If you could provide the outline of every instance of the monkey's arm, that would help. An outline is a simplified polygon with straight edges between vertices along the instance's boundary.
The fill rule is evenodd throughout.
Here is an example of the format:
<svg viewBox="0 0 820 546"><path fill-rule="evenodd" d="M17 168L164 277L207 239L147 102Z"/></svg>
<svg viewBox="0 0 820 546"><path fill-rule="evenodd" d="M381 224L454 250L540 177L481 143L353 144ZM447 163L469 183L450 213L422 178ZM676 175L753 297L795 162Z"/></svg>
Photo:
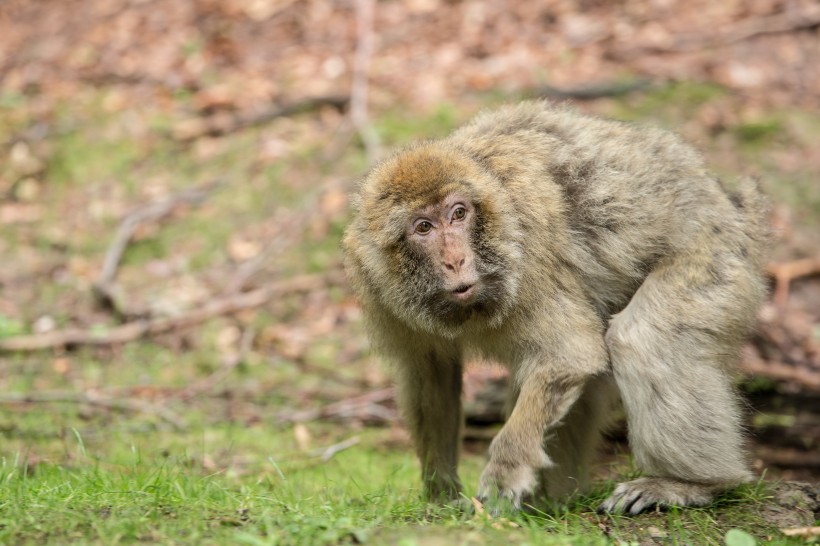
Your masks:
<svg viewBox="0 0 820 546"><path fill-rule="evenodd" d="M489 449L490 459L481 476L479 488L479 497L490 500L496 494L506 498L518 509L525 497L533 492L538 482L538 471L553 465L544 448L544 440L549 430L559 424L582 394L584 386L590 378L605 371L608 365L607 355L600 331L582 317L578 328L573 328L570 321L556 328L564 332L553 331L549 338L553 341L551 346L529 357L513 370L514 389L517 393L517 399L506 424L493 441Z"/></svg>
<svg viewBox="0 0 820 546"><path fill-rule="evenodd" d="M398 363L396 377L398 393L397 400L406 424L413 438L421 464L425 496L431 500L456 500L461 490L461 486L457 473L457 469L460 441L459 437L462 420L461 395L462 385L462 360L458 351L416 347L414 351L405 353Z"/></svg>
<svg viewBox="0 0 820 546"><path fill-rule="evenodd" d="M481 476L478 494L480 498L491 499L496 493L510 501L518 509L524 497L534 491L538 481L538 471L552 466L552 462L544 449L544 438L549 429L559 423L580 396L585 382L581 377L554 378L548 369L532 372L523 380L516 404L505 425L493 441L489 450L490 459Z"/></svg>

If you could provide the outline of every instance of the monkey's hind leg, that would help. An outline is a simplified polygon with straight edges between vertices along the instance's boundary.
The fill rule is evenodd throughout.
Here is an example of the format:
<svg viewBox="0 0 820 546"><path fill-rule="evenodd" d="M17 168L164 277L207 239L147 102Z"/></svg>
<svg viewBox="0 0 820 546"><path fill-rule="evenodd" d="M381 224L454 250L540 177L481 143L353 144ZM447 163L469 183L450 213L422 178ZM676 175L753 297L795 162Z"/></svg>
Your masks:
<svg viewBox="0 0 820 546"><path fill-rule="evenodd" d="M622 483L601 506L601 511L637 513L654 506L696 506L708 504L717 492L749 480L751 476L744 460L740 413L737 400L725 369L738 354L740 345L764 292L759 278L748 264L729 254L694 252L661 263L646 279L627 307L612 320L606 336L614 374L627 413L630 445L637 465L648 477Z"/></svg>

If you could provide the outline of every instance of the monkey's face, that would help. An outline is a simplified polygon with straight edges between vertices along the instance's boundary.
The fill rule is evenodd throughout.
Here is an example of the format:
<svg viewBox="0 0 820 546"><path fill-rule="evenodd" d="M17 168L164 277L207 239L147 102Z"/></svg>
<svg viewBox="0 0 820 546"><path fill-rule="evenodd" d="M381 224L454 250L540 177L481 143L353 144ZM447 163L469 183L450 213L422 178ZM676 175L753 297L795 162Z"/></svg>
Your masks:
<svg viewBox="0 0 820 546"><path fill-rule="evenodd" d="M497 326L513 304L518 282L516 263L521 253L517 236L517 226L504 190L496 179L470 158L456 152L431 145L420 145L403 152L376 168L365 180L360 189L358 214L345 237L346 253L355 284L363 296L376 299L384 307L411 326L452 337L459 335L468 323L477 326Z"/></svg>
<svg viewBox="0 0 820 546"><path fill-rule="evenodd" d="M393 249L395 261L401 264L396 270L404 273L404 291L415 299L414 305L422 310L421 314L433 318L439 331L454 332L470 319L486 322L498 313L504 301L512 295L506 291L497 254L490 252L482 231L485 225L480 205L462 193L456 192L447 195L439 201L415 211L407 219L405 237Z"/></svg>
<svg viewBox="0 0 820 546"><path fill-rule="evenodd" d="M475 301L480 289L480 279L476 266L476 257L471 244L471 234L474 229L475 206L461 194L450 194L443 201L428 206L412 215L407 225L406 236L407 244L413 246L424 258L435 272L440 284L439 298L465 308Z"/></svg>

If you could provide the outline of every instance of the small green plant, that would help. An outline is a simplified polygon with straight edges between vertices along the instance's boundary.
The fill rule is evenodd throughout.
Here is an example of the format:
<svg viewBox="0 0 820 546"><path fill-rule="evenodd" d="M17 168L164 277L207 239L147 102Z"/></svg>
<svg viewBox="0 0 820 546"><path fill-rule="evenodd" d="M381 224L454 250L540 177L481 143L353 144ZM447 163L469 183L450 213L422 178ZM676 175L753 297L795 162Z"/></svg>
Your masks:
<svg viewBox="0 0 820 546"><path fill-rule="evenodd" d="M726 546L755 546L756 542L755 538L746 532L740 529L731 529L726 533L725 540Z"/></svg>

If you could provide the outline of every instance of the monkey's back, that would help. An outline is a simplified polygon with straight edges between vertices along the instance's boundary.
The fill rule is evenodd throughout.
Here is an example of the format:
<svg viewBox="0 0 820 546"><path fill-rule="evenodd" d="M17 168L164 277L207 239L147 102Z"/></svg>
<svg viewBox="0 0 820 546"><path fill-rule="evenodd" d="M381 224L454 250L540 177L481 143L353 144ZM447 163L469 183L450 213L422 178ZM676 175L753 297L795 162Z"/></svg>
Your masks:
<svg viewBox="0 0 820 546"><path fill-rule="evenodd" d="M573 269L601 314L607 316L620 310L627 303L648 273L667 257L699 252L701 248L714 249L715 268L739 267L758 272L767 235L764 200L750 183L743 186L738 194L729 194L718 179L708 173L700 153L673 133L663 130L586 116L566 108L551 106L544 102L527 102L480 115L445 141L468 154L501 180L522 215L521 229L527 256L536 261L552 252Z"/></svg>

